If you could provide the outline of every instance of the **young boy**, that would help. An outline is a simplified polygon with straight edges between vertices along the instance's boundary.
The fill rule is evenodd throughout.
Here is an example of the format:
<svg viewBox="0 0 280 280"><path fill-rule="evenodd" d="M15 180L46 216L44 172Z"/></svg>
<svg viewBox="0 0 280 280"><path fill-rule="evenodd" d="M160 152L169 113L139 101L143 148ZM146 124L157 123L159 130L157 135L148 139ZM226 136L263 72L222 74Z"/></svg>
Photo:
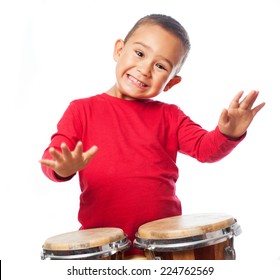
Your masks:
<svg viewBox="0 0 280 280"><path fill-rule="evenodd" d="M58 124L57 131L52 137L50 145L46 150L41 161L43 171L47 177L56 182L69 181L78 171L81 191L79 213L78 217L82 229L105 227L119 227L133 240L138 227L147 222L166 217L181 215L181 204L175 193L175 184L178 178L178 169L176 165L176 156L178 151L203 162L215 162L229 154L245 136L247 129L257 112L263 107L264 103L252 108L258 95L258 91L252 91L240 102L242 92L238 92L228 108L222 111L217 127L212 131L208 132L195 123L176 106L152 100L163 91L167 91L180 82L181 78L178 74L186 58L190 48L189 38L184 28L173 18L163 15L149 15L139 20L124 40L117 40L114 49L114 58L116 62L116 84L104 93L87 98L73 101L69 106ZM130 253L136 253L133 248Z"/></svg>

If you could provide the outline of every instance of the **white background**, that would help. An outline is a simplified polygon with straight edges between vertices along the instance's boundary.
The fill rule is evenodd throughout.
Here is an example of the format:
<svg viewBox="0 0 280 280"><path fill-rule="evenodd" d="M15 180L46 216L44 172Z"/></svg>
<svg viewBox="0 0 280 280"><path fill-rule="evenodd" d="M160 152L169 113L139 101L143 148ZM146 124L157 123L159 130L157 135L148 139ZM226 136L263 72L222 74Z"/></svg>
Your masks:
<svg viewBox="0 0 280 280"><path fill-rule="evenodd" d="M229 103L238 91L243 90L247 93L254 88L260 91L258 103L265 101L266 105L253 122L244 141L226 158L215 164L203 164L185 156L178 155L180 178L177 185L177 193L182 202L184 214L196 213L225 212L234 216L242 227L243 233L234 240L238 260L245 263L262 261L271 262L280 259L279 182L279 120L278 111L280 48L279 33L280 19L277 1L270 0L260 1L199 1L191 0L153 1L149 0L133 1L96 1L30 0L26 1L0 1L0 83L1 167L0 202L1 224L0 255L3 265L13 262L23 267L39 263L42 243L50 236L79 229L77 214L79 203L79 192L78 177L67 183L55 183L48 180L41 171L38 161L56 129L56 124L71 100L101 93L109 89L114 83L114 63L112 55L115 40L124 36L139 18L150 13L164 13L176 18L188 31L192 47L188 58L181 72L182 82L171 90L159 96L158 100L179 105L193 120L210 130L216 126L220 113Z"/></svg>

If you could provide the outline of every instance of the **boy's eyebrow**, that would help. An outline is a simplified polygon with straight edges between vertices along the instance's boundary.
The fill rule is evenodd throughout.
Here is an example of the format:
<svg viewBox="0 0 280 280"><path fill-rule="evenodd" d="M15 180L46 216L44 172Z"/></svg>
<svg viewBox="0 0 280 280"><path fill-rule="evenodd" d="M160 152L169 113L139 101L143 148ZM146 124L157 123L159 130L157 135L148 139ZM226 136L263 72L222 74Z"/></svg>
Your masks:
<svg viewBox="0 0 280 280"><path fill-rule="evenodd" d="M132 44L139 44L148 49L152 50L152 48L144 43L142 42L135 42ZM173 65L170 60L164 57L160 56L163 60L164 60L169 64L172 69L173 67Z"/></svg>

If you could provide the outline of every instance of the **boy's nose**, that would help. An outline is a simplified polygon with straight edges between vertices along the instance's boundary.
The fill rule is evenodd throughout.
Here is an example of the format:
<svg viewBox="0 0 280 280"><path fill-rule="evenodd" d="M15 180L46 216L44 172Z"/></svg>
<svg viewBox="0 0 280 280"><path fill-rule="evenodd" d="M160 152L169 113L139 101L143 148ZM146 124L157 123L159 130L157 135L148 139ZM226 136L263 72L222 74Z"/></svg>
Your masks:
<svg viewBox="0 0 280 280"><path fill-rule="evenodd" d="M144 61L142 61L138 64L137 69L142 75L146 76L150 76L151 74L151 70L152 66L150 62L146 61L146 62Z"/></svg>

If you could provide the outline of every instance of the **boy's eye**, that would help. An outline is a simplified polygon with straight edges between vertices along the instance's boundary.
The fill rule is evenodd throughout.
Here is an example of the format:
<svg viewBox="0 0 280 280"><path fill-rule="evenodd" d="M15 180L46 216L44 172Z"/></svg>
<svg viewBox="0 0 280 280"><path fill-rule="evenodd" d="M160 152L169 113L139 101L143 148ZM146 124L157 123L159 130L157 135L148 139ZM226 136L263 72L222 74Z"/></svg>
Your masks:
<svg viewBox="0 0 280 280"><path fill-rule="evenodd" d="M140 51L136 51L136 55L140 57L143 57L145 55Z"/></svg>
<svg viewBox="0 0 280 280"><path fill-rule="evenodd" d="M160 68L158 69L166 70L166 68L161 64L156 64L156 67Z"/></svg>

